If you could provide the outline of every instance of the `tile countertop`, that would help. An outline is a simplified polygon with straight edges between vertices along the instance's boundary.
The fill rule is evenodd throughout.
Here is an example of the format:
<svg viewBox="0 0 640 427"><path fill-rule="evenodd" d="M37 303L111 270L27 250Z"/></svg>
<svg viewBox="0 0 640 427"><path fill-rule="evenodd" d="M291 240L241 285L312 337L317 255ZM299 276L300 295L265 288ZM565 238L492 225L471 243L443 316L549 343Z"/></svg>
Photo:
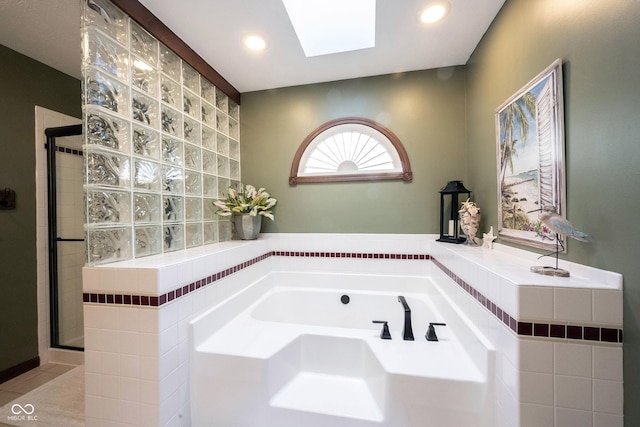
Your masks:
<svg viewBox="0 0 640 427"><path fill-rule="evenodd" d="M546 276L530 272L530 267L537 265L555 266L555 259L551 257L538 258L540 254L496 243L493 249L484 248L480 246L455 245L436 241L437 235L369 234L268 233L261 234L258 240L221 242L205 246L137 259L87 267L95 271L104 269L145 270L153 270L193 264L193 273L213 264L235 265L247 259L277 250L309 250L397 253L427 253L450 268L454 267L453 263L464 260L466 266L475 265L514 283L519 286L537 286L563 288L622 290L623 278L621 274L579 264L559 259L559 267L567 270L572 274L569 278ZM201 278L195 273L195 279Z"/></svg>
<svg viewBox="0 0 640 427"><path fill-rule="evenodd" d="M443 257L440 261L446 264L445 259L449 259L449 255L456 255L458 259L463 259L468 262L478 265L520 286L540 286L544 287L622 290L623 278L621 274L571 262L559 259L558 267L570 271L570 277L558 277L541 275L530 271L530 266L555 266L555 257L546 257L539 259L540 254L496 243L493 249L484 248L479 246L456 245L432 241L429 253L436 258Z"/></svg>

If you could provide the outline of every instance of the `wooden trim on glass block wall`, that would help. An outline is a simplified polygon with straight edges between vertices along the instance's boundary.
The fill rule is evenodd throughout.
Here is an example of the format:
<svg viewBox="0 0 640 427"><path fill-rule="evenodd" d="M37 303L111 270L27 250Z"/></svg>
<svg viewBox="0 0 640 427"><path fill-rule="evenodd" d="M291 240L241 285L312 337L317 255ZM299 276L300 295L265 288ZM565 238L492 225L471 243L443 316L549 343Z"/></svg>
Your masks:
<svg viewBox="0 0 640 427"><path fill-rule="evenodd" d="M138 0L111 0L113 4L117 6L134 20L147 31L174 52L236 103L240 104L240 92L202 58L188 45L143 5Z"/></svg>

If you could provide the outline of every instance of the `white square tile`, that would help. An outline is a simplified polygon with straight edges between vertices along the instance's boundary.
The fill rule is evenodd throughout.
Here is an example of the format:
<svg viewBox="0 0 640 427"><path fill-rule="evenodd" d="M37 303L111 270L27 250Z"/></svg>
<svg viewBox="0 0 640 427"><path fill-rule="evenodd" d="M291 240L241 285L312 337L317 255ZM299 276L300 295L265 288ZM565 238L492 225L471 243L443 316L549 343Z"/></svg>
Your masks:
<svg viewBox="0 0 640 427"><path fill-rule="evenodd" d="M622 347L592 346L593 368L593 378L618 381L623 381L623 352Z"/></svg>
<svg viewBox="0 0 640 427"><path fill-rule="evenodd" d="M175 265L168 265L160 268L157 272L157 290L158 294L162 294L181 286L191 283L188 277L191 277L191 275L185 276L180 276L178 273L178 267Z"/></svg>
<svg viewBox="0 0 640 427"><path fill-rule="evenodd" d="M620 327L623 323L623 295L622 291L593 290L593 321L597 323L615 325Z"/></svg>
<svg viewBox="0 0 640 427"><path fill-rule="evenodd" d="M118 307L118 317L112 320L117 321L118 329L121 331L131 331L135 332L139 331L139 314L140 310L136 308L130 307Z"/></svg>
<svg viewBox="0 0 640 427"><path fill-rule="evenodd" d="M620 381L612 381L593 379L593 411L602 412L617 415L623 415L623 403L624 399L623 392L623 383Z"/></svg>
<svg viewBox="0 0 640 427"><path fill-rule="evenodd" d="M169 327L160 333L159 338L159 355L161 356L165 354L172 349L176 348L178 344L178 329L177 324L172 325L174 326Z"/></svg>
<svg viewBox="0 0 640 427"><path fill-rule="evenodd" d="M592 299L591 290L586 289L554 288L555 297L554 306L554 319L557 320L592 322Z"/></svg>
<svg viewBox="0 0 640 427"><path fill-rule="evenodd" d="M588 427L592 426L593 418L593 413L589 411L578 410L565 408L555 408L555 426L560 427Z"/></svg>
<svg viewBox="0 0 640 427"><path fill-rule="evenodd" d="M188 367L190 351L191 346L188 341L185 341L180 343L178 347L179 361L182 362L187 362L185 363ZM188 379L188 374L186 378Z"/></svg>
<svg viewBox="0 0 640 427"><path fill-rule="evenodd" d="M139 344L139 355L144 356L159 356L159 335L152 333L140 333L139 336L140 341Z"/></svg>
<svg viewBox="0 0 640 427"><path fill-rule="evenodd" d="M158 310L158 331L162 332L171 327L175 327L178 322L179 300L175 300L171 302L162 306Z"/></svg>
<svg viewBox="0 0 640 427"><path fill-rule="evenodd" d="M103 305L89 304L83 304L84 320L84 326L88 328L105 329L117 329L117 322L113 322L117 317L118 309L115 307L107 307Z"/></svg>
<svg viewBox="0 0 640 427"><path fill-rule="evenodd" d="M99 269L90 267L83 267L82 271L83 291L89 291L96 290L100 289L100 273Z"/></svg>
<svg viewBox="0 0 640 427"><path fill-rule="evenodd" d="M121 354L138 355L139 353L139 332L128 332L124 331L119 333L119 351Z"/></svg>
<svg viewBox="0 0 640 427"><path fill-rule="evenodd" d="M159 286L158 279L158 269L137 269L137 288L139 293L146 294L155 295L159 294L158 290Z"/></svg>
<svg viewBox="0 0 640 427"><path fill-rule="evenodd" d="M553 406L536 405L524 403L520 405L520 419L521 421L519 427L555 427L554 422L554 410Z"/></svg>
<svg viewBox="0 0 640 427"><path fill-rule="evenodd" d="M101 362L101 373L107 375L112 375L116 376L120 375L120 356L118 353L100 352Z"/></svg>
<svg viewBox="0 0 640 427"><path fill-rule="evenodd" d="M585 378L567 376L555 375L555 406L565 408L576 409L588 411L592 411L592 380Z"/></svg>
<svg viewBox="0 0 640 427"><path fill-rule="evenodd" d="M117 353L119 350L119 332L115 330L109 330L103 329L99 331L100 337L100 351L107 352L112 352Z"/></svg>
<svg viewBox="0 0 640 427"><path fill-rule="evenodd" d="M624 427L624 417L621 415L616 415L594 412L593 417L593 427Z"/></svg>
<svg viewBox="0 0 640 427"><path fill-rule="evenodd" d="M550 406L553 405L554 387L553 388L554 379L552 374L545 374L528 372L520 372L520 401L523 403L527 403Z"/></svg>
<svg viewBox="0 0 640 427"><path fill-rule="evenodd" d="M561 343L554 343L555 355L555 359L554 366L556 374L572 376L578 376L587 378L591 378L592 370L592 345Z"/></svg>
<svg viewBox="0 0 640 427"><path fill-rule="evenodd" d="M178 393L174 392L165 400L164 400L160 406L160 419L161 425L171 425L169 423L172 418L175 417L180 407Z"/></svg>
<svg viewBox="0 0 640 427"><path fill-rule="evenodd" d="M542 373L553 373L553 357L554 353L553 348L553 343L537 340L531 340L519 339L520 369L524 371Z"/></svg>
<svg viewBox="0 0 640 427"><path fill-rule="evenodd" d="M515 366L519 366L519 342L518 337L514 335L512 331L502 324L499 335L499 349L511 362Z"/></svg>
<svg viewBox="0 0 640 427"><path fill-rule="evenodd" d="M141 356L139 359L139 367L140 365L139 374L140 379L158 382L160 378L159 369L159 357L145 357Z"/></svg>
<svg viewBox="0 0 640 427"><path fill-rule="evenodd" d="M139 356L135 355L125 354L120 354L120 374L122 377L135 378L139 377L140 366L139 361Z"/></svg>
<svg viewBox="0 0 640 427"><path fill-rule="evenodd" d="M124 400L121 404L122 415L122 419L128 424L137 426L141 425L141 404L138 402Z"/></svg>
<svg viewBox="0 0 640 427"><path fill-rule="evenodd" d="M99 278L99 290L106 292L120 291L120 287L118 286L119 280L119 272L117 268L101 268Z"/></svg>
<svg viewBox="0 0 640 427"><path fill-rule="evenodd" d="M120 398L127 401L140 402L140 380L132 378L128 378L120 377Z"/></svg>
<svg viewBox="0 0 640 427"><path fill-rule="evenodd" d="M184 342L188 340L188 335L190 318L186 318L186 319L180 321L178 325L178 341L179 345Z"/></svg>
<svg viewBox="0 0 640 427"><path fill-rule="evenodd" d="M521 286L519 288L519 319L539 320L553 320L554 310L554 300L553 289L549 287Z"/></svg>
<svg viewBox="0 0 640 427"><path fill-rule="evenodd" d="M177 281L173 282L167 281L165 278L166 270L161 270L160 280L161 286L161 292L165 292L183 285L191 283L200 279L194 276L193 261L192 260L181 262L176 265L176 269Z"/></svg>
<svg viewBox="0 0 640 427"><path fill-rule="evenodd" d="M84 356L85 368L85 372L95 373L100 374L102 370L101 353L97 351L91 351L85 349Z"/></svg>
<svg viewBox="0 0 640 427"><path fill-rule="evenodd" d="M212 284L203 289L202 288L192 293L192 302L193 314L197 315L203 311L208 308L207 303L205 296L205 291L209 294L215 295L217 289L220 283L216 282L215 284Z"/></svg>
<svg viewBox="0 0 640 427"><path fill-rule="evenodd" d="M160 387L158 381L154 381L140 380L140 399L141 403L153 404L154 405L159 405L160 401L159 397Z"/></svg>
<svg viewBox="0 0 640 427"><path fill-rule="evenodd" d="M117 279L118 281L117 288L123 292L121 293L134 293L134 294L138 292L138 274L137 269L126 268L128 269L119 269Z"/></svg>
<svg viewBox="0 0 640 427"><path fill-rule="evenodd" d="M85 327L84 332L85 330L84 337L84 347L85 351L99 351L101 348L101 329L97 329Z"/></svg>
<svg viewBox="0 0 640 427"><path fill-rule="evenodd" d="M102 387L101 374L97 374L88 372L85 372L85 394L89 395L98 396L102 396Z"/></svg>
<svg viewBox="0 0 640 427"><path fill-rule="evenodd" d="M519 287L511 281L503 278L501 281L501 298L499 304L503 311L505 311L510 315L515 318L519 318L519 305L518 301Z"/></svg>
<svg viewBox="0 0 640 427"><path fill-rule="evenodd" d="M102 392L102 396L111 398L116 399L120 399L120 377L113 375L101 375Z"/></svg>
<svg viewBox="0 0 640 427"><path fill-rule="evenodd" d="M160 379L162 380L168 376L171 372L175 371L178 367L179 362L178 355L179 357L178 347L174 347L166 353L160 357L159 361Z"/></svg>
<svg viewBox="0 0 640 427"><path fill-rule="evenodd" d="M116 421L121 421L121 400L104 397L102 400L102 416L105 420Z"/></svg>
<svg viewBox="0 0 640 427"><path fill-rule="evenodd" d="M141 427L156 427L160 425L159 408L159 404L140 404L140 411Z"/></svg>
<svg viewBox="0 0 640 427"><path fill-rule="evenodd" d="M520 404L501 382L496 383L496 397L498 410L496 416L499 425L512 427L517 425L517 421L520 417Z"/></svg>
<svg viewBox="0 0 640 427"><path fill-rule="evenodd" d="M139 323L138 328L140 332L149 333L158 333L160 329L159 328L159 310L155 308L142 308L136 309L138 312L138 319Z"/></svg>
<svg viewBox="0 0 640 427"><path fill-rule="evenodd" d="M160 400L163 405L167 400L168 400L176 396L182 382L181 373L180 369L176 369L160 381L159 390L160 388ZM176 401L176 411L179 405L179 401Z"/></svg>
<svg viewBox="0 0 640 427"><path fill-rule="evenodd" d="M178 319L183 320L191 317L193 311L192 306L192 294L187 295L182 297L177 301L178 305Z"/></svg>

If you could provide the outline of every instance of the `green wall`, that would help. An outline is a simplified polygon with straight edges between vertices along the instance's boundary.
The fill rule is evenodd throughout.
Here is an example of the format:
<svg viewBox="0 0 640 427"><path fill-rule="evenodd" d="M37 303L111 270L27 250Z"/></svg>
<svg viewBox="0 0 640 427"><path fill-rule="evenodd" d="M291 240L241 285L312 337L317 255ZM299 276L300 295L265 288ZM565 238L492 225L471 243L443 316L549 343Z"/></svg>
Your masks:
<svg viewBox="0 0 640 427"><path fill-rule="evenodd" d="M640 425L640 375L636 363L640 358L640 263L636 262L640 239L640 228L634 219L640 211L640 27L640 2L629 0L606 2L590 0L507 0L465 67L439 71L432 70L242 94L242 175L245 182L267 187L279 201L274 224L265 221L265 231L288 232L437 233L438 190L450 179L463 179L483 211L482 229L497 225L495 109L557 58L563 61L567 198L567 219L594 237L592 243L570 241L565 259L624 274L624 333L625 426ZM411 159L415 179L410 185L398 182L287 185L293 153L308 133L326 120L354 114L380 121L400 137Z"/></svg>
<svg viewBox="0 0 640 427"><path fill-rule="evenodd" d="M242 175L243 182L267 188L278 201L275 212L275 222L263 221L266 232L403 233L433 233L439 230L439 191L449 180L465 178L464 146L465 86L466 76L464 68L457 67L277 89L243 94L241 107ZM414 174L411 183L399 181L288 185L288 179L295 152L308 134L320 125L330 120L347 116L357 116L372 119L386 126L399 137L408 154Z"/></svg>
<svg viewBox="0 0 640 427"><path fill-rule="evenodd" d="M0 45L0 128L2 132L0 138L0 188L9 187L16 191L17 206L15 210L0 210L0 296L0 372L38 355L36 280L37 263L36 254L36 200L35 177L35 119L34 106L38 105L77 117L81 115L80 81Z"/></svg>
<svg viewBox="0 0 640 427"><path fill-rule="evenodd" d="M578 228L594 236L590 244L570 240L565 259L624 274L624 337L625 426L640 426L640 377L637 363L640 359L640 264L637 260L640 243L640 226L635 219L640 211L640 2L633 0L608 1L576 0L508 0L468 62L467 172L469 184L475 191L475 199L483 209L484 228L497 224L495 109L558 57L563 61L564 86L567 218Z"/></svg>

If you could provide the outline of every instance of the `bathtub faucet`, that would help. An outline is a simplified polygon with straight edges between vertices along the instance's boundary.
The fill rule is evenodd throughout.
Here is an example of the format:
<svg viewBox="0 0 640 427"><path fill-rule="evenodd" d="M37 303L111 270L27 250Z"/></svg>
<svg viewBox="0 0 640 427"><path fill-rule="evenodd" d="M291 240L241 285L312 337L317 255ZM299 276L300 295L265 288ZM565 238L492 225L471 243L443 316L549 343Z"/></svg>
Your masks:
<svg viewBox="0 0 640 427"><path fill-rule="evenodd" d="M405 296L399 296L398 301L403 305L404 311L404 316L403 339L408 340L414 341L414 338L412 330L411 317L411 310L406 301Z"/></svg>

